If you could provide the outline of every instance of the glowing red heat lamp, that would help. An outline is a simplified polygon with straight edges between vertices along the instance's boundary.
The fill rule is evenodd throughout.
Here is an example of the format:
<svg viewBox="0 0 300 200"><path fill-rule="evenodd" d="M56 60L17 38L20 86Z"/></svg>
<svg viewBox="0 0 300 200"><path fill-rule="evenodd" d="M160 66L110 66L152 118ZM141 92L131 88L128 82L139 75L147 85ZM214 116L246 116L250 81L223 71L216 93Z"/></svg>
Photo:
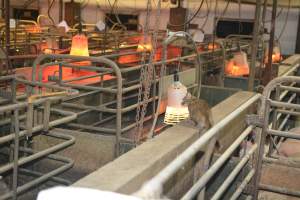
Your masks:
<svg viewBox="0 0 300 200"><path fill-rule="evenodd" d="M208 50L215 50L221 47L216 43L209 43L208 46Z"/></svg>
<svg viewBox="0 0 300 200"><path fill-rule="evenodd" d="M152 44L152 40L151 36L147 36L149 37L142 37L139 41L138 47L137 48L137 52L147 51L149 52L153 49Z"/></svg>
<svg viewBox="0 0 300 200"><path fill-rule="evenodd" d="M71 48L70 55L79 56L89 56L88 43L88 38L83 34L76 34L72 39L72 44Z"/></svg>
<svg viewBox="0 0 300 200"><path fill-rule="evenodd" d="M88 40L88 38L83 34L78 34L74 36L73 35L71 48L70 53L70 55L77 56L84 56L89 57ZM81 66L86 66L91 65L91 62L89 61L82 61L78 62L74 62L73 64ZM81 70L73 70L75 73Z"/></svg>
<svg viewBox="0 0 300 200"><path fill-rule="evenodd" d="M247 60L247 56L246 53L242 52L237 52L234 56L227 64L226 69L225 67L225 72L227 75L236 76L242 76L249 75L249 65Z"/></svg>
<svg viewBox="0 0 300 200"><path fill-rule="evenodd" d="M41 32L41 27L37 25L30 25L25 27L25 31L28 33L41 33L42 31Z"/></svg>

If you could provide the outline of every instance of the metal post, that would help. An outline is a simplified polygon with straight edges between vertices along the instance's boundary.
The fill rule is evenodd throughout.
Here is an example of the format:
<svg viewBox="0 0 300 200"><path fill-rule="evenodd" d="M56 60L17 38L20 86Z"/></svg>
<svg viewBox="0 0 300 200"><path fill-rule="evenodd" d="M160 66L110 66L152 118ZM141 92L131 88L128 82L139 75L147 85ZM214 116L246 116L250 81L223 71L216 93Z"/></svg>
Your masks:
<svg viewBox="0 0 300 200"><path fill-rule="evenodd" d="M6 43L5 41L6 47L6 52L9 57L10 49L10 0L5 0L5 29Z"/></svg>
<svg viewBox="0 0 300 200"><path fill-rule="evenodd" d="M277 8L277 0L273 0L272 17L271 27L270 34L269 48L268 57L268 63L264 71L263 84L264 85L268 84L268 83L272 78L273 73L272 64L272 57L274 45L275 33L276 22Z"/></svg>
<svg viewBox="0 0 300 200"><path fill-rule="evenodd" d="M260 32L261 18L261 14L262 0L257 0L256 2L255 19L255 23L253 35L252 46L252 50L251 61L249 78L248 83L248 89L249 91L253 91L254 87L255 74L256 62L258 47L259 38Z"/></svg>

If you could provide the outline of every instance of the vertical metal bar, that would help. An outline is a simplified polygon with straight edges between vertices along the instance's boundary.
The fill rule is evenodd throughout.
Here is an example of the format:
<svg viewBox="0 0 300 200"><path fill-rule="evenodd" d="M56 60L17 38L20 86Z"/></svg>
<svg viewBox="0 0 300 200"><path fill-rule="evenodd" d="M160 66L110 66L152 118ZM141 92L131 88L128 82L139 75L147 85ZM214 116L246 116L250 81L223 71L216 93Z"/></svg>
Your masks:
<svg viewBox="0 0 300 200"><path fill-rule="evenodd" d="M15 131L14 129L15 134L14 143L14 152L13 156L14 160L13 173L13 183L12 183L13 199L15 200L17 199L17 195L18 179L18 168L19 150L19 115L19 111L17 108L14 112L14 121Z"/></svg>
<svg viewBox="0 0 300 200"><path fill-rule="evenodd" d="M272 17L271 27L270 34L269 48L268 57L268 62L264 71L263 84L263 85L267 85L268 83L272 78L273 74L272 61L272 57L274 45L275 35L276 22L277 8L277 0L273 0Z"/></svg>
<svg viewBox="0 0 300 200"><path fill-rule="evenodd" d="M259 188L259 184L261 176L262 166L263 162L264 150L267 134L267 132L269 125L269 120L270 104L269 100L265 99L266 97L262 99L262 101L266 101L265 108L265 109L261 111L260 116L262 118L264 118L264 122L261 134L259 134L257 135L259 148L258 151L255 162L255 168L256 174L253 179L254 183L253 199L256 200L257 200L258 196Z"/></svg>
<svg viewBox="0 0 300 200"><path fill-rule="evenodd" d="M249 91L253 91L254 87L255 75L256 62L258 47L260 31L261 23L261 14L262 0L258 0L256 1L255 20L254 30L253 34L252 47L250 70L248 82L248 89Z"/></svg>
<svg viewBox="0 0 300 200"><path fill-rule="evenodd" d="M63 0L59 0L59 21L60 23L63 19ZM59 37L59 48L62 49L62 37Z"/></svg>
<svg viewBox="0 0 300 200"><path fill-rule="evenodd" d="M272 128L273 130L277 130L278 124L278 113L276 108L275 108L273 113L272 120ZM270 156L273 152L274 148L276 148L276 141L275 137L276 138L278 137L269 136L271 137L270 139L274 138L274 142L275 143L271 142L270 142L268 155ZM280 86L279 84L276 88L275 100L278 101L280 100Z"/></svg>
<svg viewBox="0 0 300 200"><path fill-rule="evenodd" d="M50 107L51 103L50 100L47 100L45 103L44 110L43 123L44 131L48 131L49 129L50 113Z"/></svg>
<svg viewBox="0 0 300 200"><path fill-rule="evenodd" d="M9 57L10 53L10 0L5 0L5 30L6 44L5 42L6 46L6 52Z"/></svg>
<svg viewBox="0 0 300 200"><path fill-rule="evenodd" d="M297 34L296 47L296 52L294 53L299 54L300 52L300 11L299 9L298 20L298 30Z"/></svg>

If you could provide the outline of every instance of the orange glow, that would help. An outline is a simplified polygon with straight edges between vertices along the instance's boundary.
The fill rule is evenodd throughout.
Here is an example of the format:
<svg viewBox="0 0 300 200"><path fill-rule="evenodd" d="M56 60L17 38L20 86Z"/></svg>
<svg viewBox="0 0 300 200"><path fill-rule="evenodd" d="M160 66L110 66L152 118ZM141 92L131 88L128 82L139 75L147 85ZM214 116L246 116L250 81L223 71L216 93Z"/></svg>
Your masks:
<svg viewBox="0 0 300 200"><path fill-rule="evenodd" d="M41 33L42 31L41 32L41 27L40 27L37 25L29 25L31 26L26 26L25 28L26 32L31 33Z"/></svg>
<svg viewBox="0 0 300 200"><path fill-rule="evenodd" d="M148 37L145 38L143 37L140 39L137 49L138 52L145 51L151 51L153 49L152 44L152 38L148 36Z"/></svg>
<svg viewBox="0 0 300 200"><path fill-rule="evenodd" d="M272 60L273 63L277 63L281 61L282 59L281 52L279 46L275 46L273 49ZM268 63L268 55L269 51L268 48L265 52L265 64Z"/></svg>
<svg viewBox="0 0 300 200"><path fill-rule="evenodd" d="M220 48L218 44L214 43L209 43L208 46L208 50L214 50Z"/></svg>
<svg viewBox="0 0 300 200"><path fill-rule="evenodd" d="M118 63L123 64L127 64L139 62L140 60L139 56L135 54L130 54L132 55L124 55L119 57L118 59Z"/></svg>
<svg viewBox="0 0 300 200"><path fill-rule="evenodd" d="M225 71L227 75L236 76L242 76L249 75L249 69L248 65L240 66L236 65L236 63L232 60L230 61L229 61L226 67Z"/></svg>
<svg viewBox="0 0 300 200"><path fill-rule="evenodd" d="M277 63L281 61L282 59L282 57L280 53L273 53L272 56L272 63ZM266 56L265 60L265 64L268 63L268 56Z"/></svg>
<svg viewBox="0 0 300 200"><path fill-rule="evenodd" d="M152 49L152 45L150 44L139 44L137 48L138 53L139 52L144 51L151 51Z"/></svg>
<svg viewBox="0 0 300 200"><path fill-rule="evenodd" d="M89 56L88 45L88 39L85 35L81 34L76 34L72 39L72 44L71 48L70 55L79 56Z"/></svg>

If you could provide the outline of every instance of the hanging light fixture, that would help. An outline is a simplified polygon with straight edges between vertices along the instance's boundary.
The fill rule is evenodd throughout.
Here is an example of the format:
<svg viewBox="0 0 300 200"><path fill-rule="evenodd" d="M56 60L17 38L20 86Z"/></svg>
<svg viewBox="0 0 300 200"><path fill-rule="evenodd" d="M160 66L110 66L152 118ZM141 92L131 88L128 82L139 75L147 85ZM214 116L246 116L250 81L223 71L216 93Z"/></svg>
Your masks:
<svg viewBox="0 0 300 200"><path fill-rule="evenodd" d="M179 122L187 118L188 118L189 114L188 107L181 104L182 100L185 96L187 92L187 88L181 83L179 81L179 77L177 72L175 72L174 77L174 82L168 89L168 95L167 106L164 121L164 123L170 125L174 125Z"/></svg>
<svg viewBox="0 0 300 200"><path fill-rule="evenodd" d="M225 71L227 75L236 76L242 76L249 75L249 65L247 59L247 54L244 52L241 51L236 53L235 52L234 56L227 64Z"/></svg>
<svg viewBox="0 0 300 200"><path fill-rule="evenodd" d="M88 45L88 38L83 34L78 34L74 36L73 35L71 48L70 55L79 56L89 56Z"/></svg>

